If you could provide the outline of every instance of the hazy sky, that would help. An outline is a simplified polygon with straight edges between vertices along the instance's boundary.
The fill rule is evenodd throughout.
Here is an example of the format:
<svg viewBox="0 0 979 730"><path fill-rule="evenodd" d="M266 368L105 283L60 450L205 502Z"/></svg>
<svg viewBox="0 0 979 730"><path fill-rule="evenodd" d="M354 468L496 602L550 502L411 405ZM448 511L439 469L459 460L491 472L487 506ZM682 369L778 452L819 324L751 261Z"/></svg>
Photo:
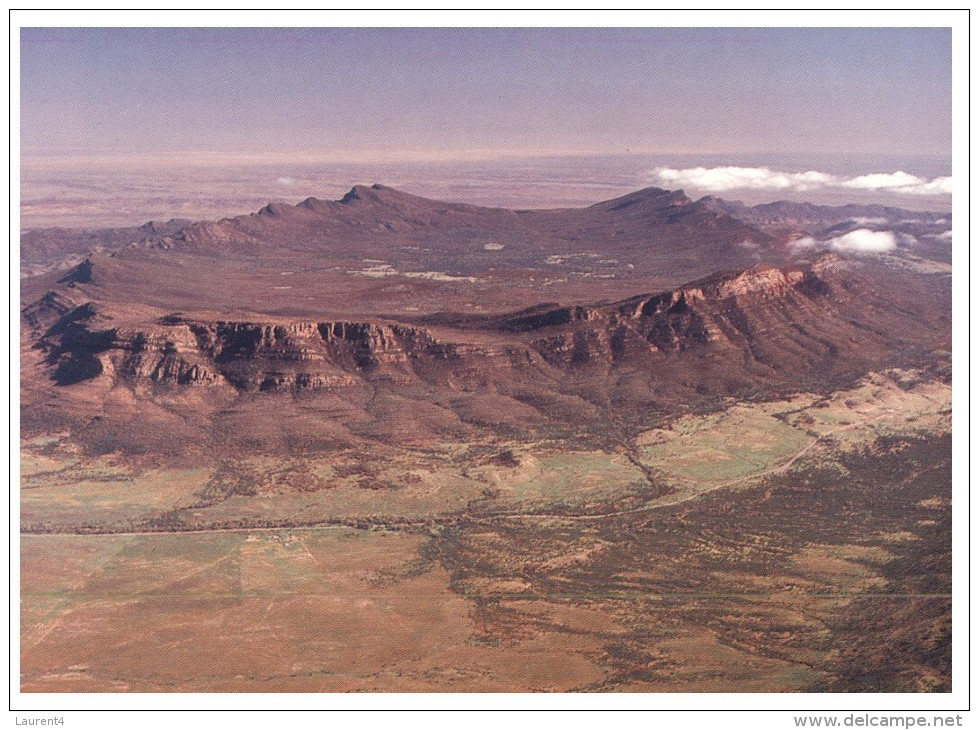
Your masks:
<svg viewBox="0 0 979 730"><path fill-rule="evenodd" d="M516 153L640 152L874 152L901 154L950 154L951 141L951 31L947 29L358 29L24 28L21 34L21 132L24 153L161 153L179 151L286 153L323 150L367 156L465 155L474 150Z"/></svg>

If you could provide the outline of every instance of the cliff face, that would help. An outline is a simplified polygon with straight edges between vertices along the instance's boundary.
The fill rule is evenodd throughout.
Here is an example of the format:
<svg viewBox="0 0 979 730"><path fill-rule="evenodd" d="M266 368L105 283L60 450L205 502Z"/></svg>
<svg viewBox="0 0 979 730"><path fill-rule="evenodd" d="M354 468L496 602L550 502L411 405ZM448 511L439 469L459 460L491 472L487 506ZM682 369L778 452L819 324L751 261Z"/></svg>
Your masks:
<svg viewBox="0 0 979 730"><path fill-rule="evenodd" d="M848 298L830 299L832 288L818 273L818 267L790 270L761 267L752 270L715 276L670 291L636 297L605 307L557 307L509 319L504 326L515 331L548 333L532 341L532 347L551 363L565 368L593 364L613 365L627 361L651 363L667 353L741 351L741 360L759 360L772 366L779 356L774 351L769 359L759 357L773 338L816 353L828 351L828 347L814 332L823 328L819 321L843 318L838 305ZM791 368L793 353L788 352L783 365ZM852 325L833 336L854 334Z"/></svg>
<svg viewBox="0 0 979 730"><path fill-rule="evenodd" d="M145 384L167 387L222 386L245 392L329 390L374 381L465 389L495 388L494 383L538 378L556 379L591 374L613 375L618 370L639 371L648 379L674 380L711 392L723 382L743 384L756 377L803 381L813 368L827 372L879 357L936 336L927 323L927 306L917 312L893 305L884 293L838 270L840 262L828 258L805 268L783 270L764 267L713 276L672 290L602 305L544 306L507 316L475 319L439 338L424 324L353 321L286 322L206 321L172 314L141 325L117 325L115 317L91 302L80 304L53 292L24 310L25 321L38 332L36 347L44 351L51 378L60 385L70 385L101 376L134 386Z"/></svg>
<svg viewBox="0 0 979 730"><path fill-rule="evenodd" d="M406 326L360 322L305 322L282 324L220 321L186 323L196 338L198 350L218 367L223 377L240 390L316 389L351 385L363 377L383 374L404 380L414 377L416 360L447 361L455 356L453 348L438 342L426 331Z"/></svg>
<svg viewBox="0 0 979 730"><path fill-rule="evenodd" d="M114 326L113 319L91 303L70 308L62 299L50 296L49 301L25 309L25 320L38 326L54 317L54 322L43 331L35 346L45 351L52 378L58 385L70 385L101 376L132 385L191 386L229 385L241 392L326 389L354 385L367 378L401 382L422 381L462 383L487 371L528 366L533 360L529 353L513 353L512 348L490 349L469 344L440 342L425 328L397 324L345 321L272 323L267 322L186 320L173 314L142 326Z"/></svg>
<svg viewBox="0 0 979 730"><path fill-rule="evenodd" d="M113 326L112 318L104 314L97 305L90 302L66 310L41 336L35 347L45 352L45 361L51 368L51 377L58 385L70 385L101 376L133 383L144 382L165 385L207 385L220 381L219 373L201 354L191 330L187 326L148 327ZM25 315L25 319L39 323L64 306L64 302L54 297L45 297L48 302Z"/></svg>
<svg viewBox="0 0 979 730"><path fill-rule="evenodd" d="M220 375L200 354L188 327L173 327L163 331L152 329L114 329L112 344L105 350L110 354L105 357L119 376L131 382L145 380L164 385L206 385L218 382Z"/></svg>

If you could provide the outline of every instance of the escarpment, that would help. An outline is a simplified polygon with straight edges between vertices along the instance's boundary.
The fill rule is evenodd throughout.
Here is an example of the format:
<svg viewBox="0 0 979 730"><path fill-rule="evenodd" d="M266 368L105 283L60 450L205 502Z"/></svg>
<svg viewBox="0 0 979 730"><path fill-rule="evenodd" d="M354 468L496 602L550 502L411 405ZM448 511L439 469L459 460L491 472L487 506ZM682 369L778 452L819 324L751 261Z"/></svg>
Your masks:
<svg viewBox="0 0 979 730"><path fill-rule="evenodd" d="M845 276L834 281L832 265L823 261L817 266L787 270L765 267L713 276L666 292L635 297L611 305L591 307L555 307L520 315L502 322L504 328L535 336L530 345L552 364L563 367L639 365L655 368L669 358L702 363L704 358L729 357L729 370L762 368L769 373L800 371L819 363L823 364L885 352L921 325L911 323L912 330L884 332L870 323L876 315L873 290L847 284Z"/></svg>
<svg viewBox="0 0 979 730"><path fill-rule="evenodd" d="M510 371L531 366L534 360L530 353L515 353L512 348L488 348L470 343L443 342L423 328L399 324L345 321L280 323L241 321L201 321L170 314L139 326L115 326L113 317L91 303L68 309L40 335L36 348L43 351L54 382L65 386L101 376L132 385L191 386L226 385L242 392L327 389L353 385L367 379L400 382L464 383L496 370ZM35 307L25 310L25 320L41 323ZM55 298L48 308L63 308L63 302Z"/></svg>
<svg viewBox="0 0 979 730"><path fill-rule="evenodd" d="M614 382L621 372L640 373L653 390L671 387L680 395L691 387L701 392L727 392L763 376L773 382L806 382L817 374L841 373L913 346L926 347L939 337L920 312L890 305L882 315L888 292L865 284L858 271L828 259L803 267L782 269L764 266L711 276L668 291L638 296L609 304L545 305L507 315L472 317L447 326L445 316L439 323L382 321L275 321L217 320L173 314L138 322L94 303L51 292L23 310L24 321L38 333L35 347L44 352L44 364L55 383L69 386L99 377L135 387L223 387L246 393L330 390L371 382L414 383L459 390L505 390L517 382L558 382L581 377L604 377Z"/></svg>
<svg viewBox="0 0 979 730"><path fill-rule="evenodd" d="M246 322L198 322L186 323L195 335L200 352L217 365L224 378L240 390L316 389L350 385L365 377L385 377L403 380L414 379L420 369L415 366L423 361L450 361L456 354L452 346L437 341L426 331L407 326L360 322L306 322L282 324Z"/></svg>

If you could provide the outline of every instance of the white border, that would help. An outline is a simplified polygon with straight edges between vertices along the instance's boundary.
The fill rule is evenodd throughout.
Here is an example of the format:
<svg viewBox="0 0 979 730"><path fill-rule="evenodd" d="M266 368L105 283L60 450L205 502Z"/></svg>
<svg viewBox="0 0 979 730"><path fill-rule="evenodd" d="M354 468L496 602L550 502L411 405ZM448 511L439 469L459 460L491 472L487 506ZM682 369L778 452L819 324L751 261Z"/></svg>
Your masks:
<svg viewBox="0 0 979 730"><path fill-rule="evenodd" d="M954 225L958 234L953 280L955 403L953 423L955 506L953 514L953 615L956 637L962 637L968 622L967 510L962 509L968 490L967 456L970 442L966 398L968 363L968 248L965 244L969 210L964 164L968 147L968 25L965 10L887 10L863 11L753 10L500 11L496 10L368 11L338 10L284 11L233 9L215 11L153 10L11 10L11 134L13 141L10 178L11 242L19 240L18 136L19 94L19 27L288 27L311 26L360 27L607 27L757 27L952 27L953 39L953 152L956 186L953 198ZM10 684L15 717L37 717L67 710L129 710L137 713L67 713L72 727L122 728L147 721L145 711L220 709L222 714L166 714L166 720L194 727L229 723L246 727L273 724L297 724L303 720L295 713L277 714L287 710L529 709L564 710L677 710L683 713L654 719L669 726L711 727L749 720L751 727L793 727L791 716L826 712L904 714L961 714L968 703L969 667L962 638L955 639L953 693L944 695L749 695L745 694L487 695L378 695L212 694L208 695L24 694L19 693L17 570L13 570L9 607L13 636ZM19 302L12 246L10 302L10 353L18 352ZM460 718L448 713L425 719L427 725L484 723L470 715ZM17 410L12 408L11 455L18 453ZM702 712L704 706L753 711L748 715ZM12 458L14 504L18 504L18 461ZM11 539L11 567L19 564L17 539ZM360 713L345 720L361 724L369 719ZM10 382L20 382L15 360ZM377 723L391 722L391 715L380 714Z"/></svg>

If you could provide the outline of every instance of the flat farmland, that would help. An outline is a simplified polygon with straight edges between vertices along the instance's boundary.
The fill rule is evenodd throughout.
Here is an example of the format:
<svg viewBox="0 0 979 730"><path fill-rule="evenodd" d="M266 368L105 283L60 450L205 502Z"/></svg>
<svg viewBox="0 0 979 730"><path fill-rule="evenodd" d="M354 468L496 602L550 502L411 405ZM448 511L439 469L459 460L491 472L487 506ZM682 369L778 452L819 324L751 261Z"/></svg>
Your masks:
<svg viewBox="0 0 979 730"><path fill-rule="evenodd" d="M587 691L702 692L733 691L849 691L866 687L896 691L947 690L950 587L950 444L947 436L876 436L862 449L840 452L829 467L823 455L730 487L712 484L694 497L611 512L601 520L587 514L543 515L544 501L523 512L511 511L520 501L473 500L465 510L419 522L275 529L201 527L194 531L111 534L29 534L22 537L22 688L29 692L403 691L408 692ZM498 466L518 470L517 485L550 472Z"/></svg>
<svg viewBox="0 0 979 730"><path fill-rule="evenodd" d="M544 637L508 651L473 641L480 627L468 600L450 590L447 572L420 559L419 547L431 539L391 532L320 528L310 530L126 536L36 536L22 541L24 691L454 691L509 691L532 682L540 690L568 690L585 678L599 679L603 673L576 648L569 647L557 637ZM68 566L56 557L64 551L87 557Z"/></svg>

